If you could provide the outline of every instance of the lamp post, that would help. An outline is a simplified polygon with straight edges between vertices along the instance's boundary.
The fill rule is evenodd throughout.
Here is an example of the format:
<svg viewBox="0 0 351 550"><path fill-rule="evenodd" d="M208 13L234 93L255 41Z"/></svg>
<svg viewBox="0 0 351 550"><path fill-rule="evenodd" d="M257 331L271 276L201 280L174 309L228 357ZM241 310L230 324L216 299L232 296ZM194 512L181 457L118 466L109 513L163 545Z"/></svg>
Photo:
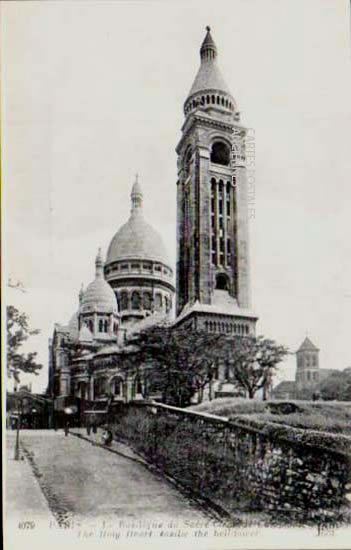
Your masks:
<svg viewBox="0 0 351 550"><path fill-rule="evenodd" d="M15 449L14 460L18 461L19 459L20 461L20 451L19 447L20 437L21 414L22 410L22 400L18 398L17 399L17 410L18 408L17 415L17 423L16 438Z"/></svg>
<svg viewBox="0 0 351 550"><path fill-rule="evenodd" d="M35 416L37 411L36 408L32 408L33 420L33 429L36 429L36 416Z"/></svg>

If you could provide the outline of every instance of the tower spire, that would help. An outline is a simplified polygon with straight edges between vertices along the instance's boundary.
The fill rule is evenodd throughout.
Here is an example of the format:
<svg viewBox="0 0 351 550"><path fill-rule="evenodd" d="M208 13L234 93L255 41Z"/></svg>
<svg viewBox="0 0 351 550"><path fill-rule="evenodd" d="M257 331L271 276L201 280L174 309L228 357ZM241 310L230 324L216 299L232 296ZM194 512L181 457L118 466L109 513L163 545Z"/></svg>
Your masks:
<svg viewBox="0 0 351 550"><path fill-rule="evenodd" d="M102 278L103 276L103 268L104 264L102 256L102 253L101 246L98 250L98 254L97 254L95 262L96 270L96 278Z"/></svg>
<svg viewBox="0 0 351 550"><path fill-rule="evenodd" d="M210 26L206 26L206 30L207 32L204 40L201 46L200 53L201 61L204 62L210 62L215 60L217 56L217 48L211 34L211 30Z"/></svg>
<svg viewBox="0 0 351 550"><path fill-rule="evenodd" d="M81 304L83 299L84 293L83 282L81 285L81 288L79 292L79 304Z"/></svg>
<svg viewBox="0 0 351 550"><path fill-rule="evenodd" d="M132 213L139 212L141 211L143 204L143 195L140 183L139 181L139 177L138 173L136 173L135 180L132 188L131 195L131 201L132 207L131 209Z"/></svg>
<svg viewBox="0 0 351 550"><path fill-rule="evenodd" d="M226 119L236 111L235 101L222 75L217 62L217 47L211 34L211 30L209 26L206 27L206 34L200 49L200 56L201 60L199 68L192 86L184 104L184 114L187 116L195 112L198 108L203 109L215 108L217 112L225 113Z"/></svg>

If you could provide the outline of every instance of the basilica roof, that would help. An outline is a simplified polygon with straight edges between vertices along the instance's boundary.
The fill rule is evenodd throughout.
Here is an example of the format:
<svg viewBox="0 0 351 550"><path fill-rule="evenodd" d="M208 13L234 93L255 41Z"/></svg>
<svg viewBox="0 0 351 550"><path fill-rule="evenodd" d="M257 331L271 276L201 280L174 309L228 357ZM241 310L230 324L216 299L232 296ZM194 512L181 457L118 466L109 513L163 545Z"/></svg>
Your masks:
<svg viewBox="0 0 351 550"><path fill-rule="evenodd" d="M204 91L221 91L231 96L231 93L222 75L217 63L217 49L210 32L210 28L207 26L207 33L200 50L201 64L190 91L188 95L188 98L196 93Z"/></svg>
<svg viewBox="0 0 351 550"><path fill-rule="evenodd" d="M83 313L94 311L105 313L113 313L117 314L118 310L116 297L111 287L104 278L103 273L103 263L100 249L96 261L96 273L95 280L91 283L90 283L85 291L81 301L80 310Z"/></svg>
<svg viewBox="0 0 351 550"><path fill-rule="evenodd" d="M140 184L137 179L133 186L131 194L132 207L130 218L117 232L114 236L108 248L106 265L116 261L134 259L154 261L169 265L168 256L162 239L159 233L148 223L144 219L142 203L143 197Z"/></svg>
<svg viewBox="0 0 351 550"><path fill-rule="evenodd" d="M203 313L227 315L234 315L238 317L245 317L257 320L257 315L252 310L239 307L237 301L229 295L227 291L216 289L213 294L212 304L207 304L201 303L197 300L192 304L186 304L174 323L177 324L186 317L193 313Z"/></svg>

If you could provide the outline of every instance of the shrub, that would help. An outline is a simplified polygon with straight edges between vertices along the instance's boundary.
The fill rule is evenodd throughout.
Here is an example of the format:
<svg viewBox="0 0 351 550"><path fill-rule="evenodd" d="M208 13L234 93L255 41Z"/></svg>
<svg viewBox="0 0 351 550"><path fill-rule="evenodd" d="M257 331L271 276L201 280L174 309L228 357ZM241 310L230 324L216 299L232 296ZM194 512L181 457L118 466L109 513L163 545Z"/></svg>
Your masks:
<svg viewBox="0 0 351 550"><path fill-rule="evenodd" d="M351 435L351 404L338 402L280 401L265 402L239 398L224 398L208 402L192 407L191 410L225 417L230 419L237 418L241 415L251 416L256 419L261 421L274 422L302 429L306 429ZM282 404L295 404L299 412L295 412L288 414L272 414L268 408L270 403L277 405Z"/></svg>

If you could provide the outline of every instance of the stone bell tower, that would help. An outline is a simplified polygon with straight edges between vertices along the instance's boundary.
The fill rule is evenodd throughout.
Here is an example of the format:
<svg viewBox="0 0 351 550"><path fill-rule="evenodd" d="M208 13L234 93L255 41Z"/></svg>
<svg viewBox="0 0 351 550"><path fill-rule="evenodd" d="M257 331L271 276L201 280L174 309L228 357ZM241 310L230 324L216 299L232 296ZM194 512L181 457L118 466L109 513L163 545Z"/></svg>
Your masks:
<svg viewBox="0 0 351 550"><path fill-rule="evenodd" d="M207 32L200 50L201 64L184 106L185 120L182 129L182 137L176 149L178 157L177 208L177 323L184 322L185 318L192 318L192 326L216 332L232 332L240 334L254 334L257 317L250 311L250 280L246 156L245 150L247 130L240 122L240 117L235 100L224 80L217 63L217 49L208 26Z"/></svg>
<svg viewBox="0 0 351 550"><path fill-rule="evenodd" d="M312 389L317 386L319 379L319 349L314 345L310 339L306 336L306 337L296 353L297 365L295 380L298 392Z"/></svg>

